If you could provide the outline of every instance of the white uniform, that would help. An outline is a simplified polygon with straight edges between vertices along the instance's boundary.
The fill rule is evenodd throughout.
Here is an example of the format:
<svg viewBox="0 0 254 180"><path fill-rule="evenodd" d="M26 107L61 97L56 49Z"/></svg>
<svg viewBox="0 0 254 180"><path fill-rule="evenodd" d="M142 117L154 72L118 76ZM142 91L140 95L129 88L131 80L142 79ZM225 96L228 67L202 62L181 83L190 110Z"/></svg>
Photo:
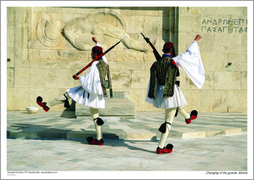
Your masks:
<svg viewBox="0 0 254 180"><path fill-rule="evenodd" d="M205 73L200 54L198 43L195 40L188 49L182 54L178 56L173 58L173 59L177 65L178 66L182 67L185 72L195 85L200 89L201 89L205 79ZM153 104L154 107L163 109L167 109L177 107L182 107L188 104L183 94L180 89L176 84L175 86L175 91L173 96L168 98L163 98L164 86L162 85L158 85L157 83L156 95L155 93L155 98L154 100L148 97L148 95L150 84L150 80L149 82L147 91L146 102Z"/></svg>
<svg viewBox="0 0 254 180"><path fill-rule="evenodd" d="M80 80L80 82L81 86L74 87L67 90L67 92L72 99L78 103L89 107L98 109L102 108L106 108L106 104L101 85L100 76L97 66L96 66L99 61L94 61L96 62L93 62L90 68L88 73L84 76L81 76L79 80ZM107 64L107 60L105 56L101 57ZM100 46L97 42L96 46Z"/></svg>

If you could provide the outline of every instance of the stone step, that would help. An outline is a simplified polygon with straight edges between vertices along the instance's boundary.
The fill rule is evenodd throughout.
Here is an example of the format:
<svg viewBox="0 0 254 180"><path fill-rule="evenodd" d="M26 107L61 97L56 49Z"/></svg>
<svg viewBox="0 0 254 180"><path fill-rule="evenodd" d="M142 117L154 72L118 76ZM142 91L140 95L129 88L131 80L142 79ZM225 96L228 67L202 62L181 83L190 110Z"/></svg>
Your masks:
<svg viewBox="0 0 254 180"><path fill-rule="evenodd" d="M136 104L128 99L126 98L105 98L106 102L106 108L104 109L100 109L99 112L100 117L119 117L122 119L131 119L135 118L136 110ZM76 118L81 118L85 116L91 116L90 113L89 107L76 103L76 108L75 112Z"/></svg>

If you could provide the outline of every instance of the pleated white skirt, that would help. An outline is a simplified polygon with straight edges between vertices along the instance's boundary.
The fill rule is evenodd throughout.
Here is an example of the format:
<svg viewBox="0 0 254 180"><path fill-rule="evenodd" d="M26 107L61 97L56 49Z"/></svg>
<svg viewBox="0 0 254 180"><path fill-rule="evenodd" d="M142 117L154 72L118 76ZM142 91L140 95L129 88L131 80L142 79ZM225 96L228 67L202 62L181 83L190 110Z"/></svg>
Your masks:
<svg viewBox="0 0 254 180"><path fill-rule="evenodd" d="M150 97L146 96L146 102L147 102L154 105L152 106L157 108L164 109L165 109L177 107L182 107L188 104L182 92L178 86L176 84L174 88L175 88L174 95L171 97L167 98L163 98L164 87L166 86L161 85L157 85L156 94L155 93L155 98L154 100L149 98ZM149 83L147 93L148 96L149 86L150 88L150 81Z"/></svg>
<svg viewBox="0 0 254 180"><path fill-rule="evenodd" d="M100 61L97 61L93 62L88 72L85 76L80 76L80 79L79 79L81 86L74 87L67 90L68 93L71 98L78 103L84 105L88 107L96 108L97 109L106 108L106 104L101 85L100 77L99 72L96 65Z"/></svg>
<svg viewBox="0 0 254 180"><path fill-rule="evenodd" d="M105 99L103 95L93 94L95 93L89 93L82 88L82 86L78 86L68 89L67 91L70 97L78 103L84 105L88 107L90 107L98 109L106 108L106 104Z"/></svg>

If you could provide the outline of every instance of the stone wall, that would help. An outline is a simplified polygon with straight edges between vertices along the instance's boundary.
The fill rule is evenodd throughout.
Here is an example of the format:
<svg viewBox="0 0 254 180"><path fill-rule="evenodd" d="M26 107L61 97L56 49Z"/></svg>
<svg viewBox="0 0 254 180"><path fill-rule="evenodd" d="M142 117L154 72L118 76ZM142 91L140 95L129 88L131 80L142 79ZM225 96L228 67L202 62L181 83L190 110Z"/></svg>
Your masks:
<svg viewBox="0 0 254 180"><path fill-rule="evenodd" d="M195 107L201 111L210 112L247 112L247 20L247 8L241 7L218 7L220 8L212 7L203 8L187 7L183 8L179 8L179 53L184 52L185 50L193 40L195 34L199 33L202 35L203 39L199 41L200 50L202 59L206 74L205 82L201 90L198 90L188 78L181 78L181 88L188 102L188 107ZM225 68L228 63L232 62L232 65ZM181 72L182 77L186 75Z"/></svg>
<svg viewBox="0 0 254 180"><path fill-rule="evenodd" d="M46 102L51 100L65 92L70 87L79 86L79 81L72 80L72 75L76 73L91 61L90 49L94 44L91 39L95 35L105 50L123 38L125 40L106 55L111 69L114 91L128 91L130 100L136 103L137 110L158 110L145 102L145 98L149 79L149 68L155 60L151 49L140 34L140 31L150 38L160 54L164 41L173 41L179 53L183 53L193 40L197 33L201 34L203 38L199 43L202 58L206 72L205 84L200 91L196 88L181 69L181 88L188 103L185 110L189 111L194 108L206 112L247 112L247 8L238 8L234 7L226 8L200 7L202 8L186 7L121 7L107 8L79 7L75 8L51 7L7 7L7 110L23 110L28 106L37 106L35 100L38 95L42 96ZM54 110L63 110L62 105L54 106ZM231 67L225 68L228 62L232 62ZM85 71L80 75L85 75Z"/></svg>

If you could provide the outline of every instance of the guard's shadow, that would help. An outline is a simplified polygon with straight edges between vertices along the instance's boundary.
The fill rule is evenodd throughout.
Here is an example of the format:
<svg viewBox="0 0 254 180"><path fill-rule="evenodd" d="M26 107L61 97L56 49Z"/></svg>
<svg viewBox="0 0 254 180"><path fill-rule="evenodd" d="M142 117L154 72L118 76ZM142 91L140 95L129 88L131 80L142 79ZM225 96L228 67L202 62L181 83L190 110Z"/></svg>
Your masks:
<svg viewBox="0 0 254 180"><path fill-rule="evenodd" d="M146 149L135 146L135 145L139 143L143 143L146 141L140 140L141 141L137 140L127 140L121 139L115 140L117 139L113 140L115 139L108 140L106 139L104 145L105 143L105 146L121 147L125 147L131 150L148 152L149 153L154 153L152 154L156 153L155 151L151 151ZM151 142L150 140L147 141ZM134 144L132 145L129 144Z"/></svg>
<svg viewBox="0 0 254 180"><path fill-rule="evenodd" d="M7 138L10 139L14 139L22 137L22 138L27 139L48 140L67 140L79 142L83 144L88 144L86 140L86 138L90 136L95 137L97 132L83 129L80 129L83 131L72 131L71 129L67 129L61 128L63 129L52 128L52 126L48 125L37 125L22 123L16 123L12 125L11 125L9 130L7 130ZM105 132L104 134L103 132L104 142L105 140L104 146L125 147L131 150L136 150L143 151L151 153L155 153L154 151L150 151L146 149L140 148L134 145L140 142L144 142L145 141L129 140L119 139L119 137L117 134ZM152 140L148 142L154 141L156 141L156 139L152 139ZM134 144L132 145L129 144Z"/></svg>
<svg viewBox="0 0 254 180"><path fill-rule="evenodd" d="M129 140L119 139L119 135L118 137L116 134L105 132L103 132L104 146L119 147L125 147L131 150L136 150L143 151L151 153L155 153L155 151L150 151L146 149L140 148L134 145L136 144L140 142L140 143L149 142L158 142L158 140L156 140L156 137L154 137L150 140ZM88 144L86 140L85 142L81 142L84 144ZM86 132L86 130L84 129L80 129L84 132ZM93 137L97 136L96 135L96 132L95 131ZM131 145L129 144L133 144L133 146ZM95 145L90 145L93 146Z"/></svg>
<svg viewBox="0 0 254 180"><path fill-rule="evenodd" d="M72 99L72 104L71 102L70 107L65 109L62 113L60 117L67 118L76 118L75 109L76 102L73 100Z"/></svg>
<svg viewBox="0 0 254 180"><path fill-rule="evenodd" d="M66 129L66 130L54 128L51 127L53 126L47 125L37 125L21 123L13 123L15 124L11 125L9 130L7 130L7 138L11 139L15 139L21 137L27 139L37 139L46 140L44 139L51 140L56 140L67 139L67 135L71 130Z"/></svg>

